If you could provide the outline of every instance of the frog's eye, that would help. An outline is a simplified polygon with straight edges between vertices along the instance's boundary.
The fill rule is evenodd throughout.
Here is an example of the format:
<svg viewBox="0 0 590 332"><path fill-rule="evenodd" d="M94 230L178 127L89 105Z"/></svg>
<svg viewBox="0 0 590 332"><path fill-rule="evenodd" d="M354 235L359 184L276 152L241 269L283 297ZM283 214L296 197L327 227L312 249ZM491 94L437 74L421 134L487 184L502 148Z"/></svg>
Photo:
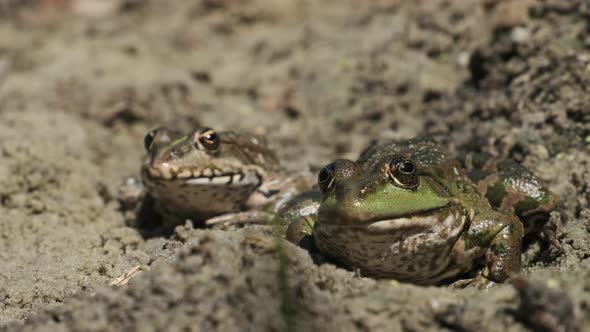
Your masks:
<svg viewBox="0 0 590 332"><path fill-rule="evenodd" d="M416 171L416 166L413 161L409 160L402 160L395 158L390 161L388 168L388 177L392 180L394 184L402 188L409 189L415 189L419 184L419 180L415 173Z"/></svg>
<svg viewBox="0 0 590 332"><path fill-rule="evenodd" d="M147 150L145 151L149 151L153 143L156 131L156 129L150 131L145 135L144 140L144 148Z"/></svg>
<svg viewBox="0 0 590 332"><path fill-rule="evenodd" d="M398 169L401 173L406 174L413 174L415 170L415 166L413 162L409 161L403 161L398 167Z"/></svg>
<svg viewBox="0 0 590 332"><path fill-rule="evenodd" d="M209 128L205 128L195 134L195 141L197 142L207 150L212 151L217 151L219 148L220 142L218 134L213 130Z"/></svg>
<svg viewBox="0 0 590 332"><path fill-rule="evenodd" d="M322 192L324 192L331 188L334 182L334 177L335 163L331 163L321 169L318 174L318 184Z"/></svg>

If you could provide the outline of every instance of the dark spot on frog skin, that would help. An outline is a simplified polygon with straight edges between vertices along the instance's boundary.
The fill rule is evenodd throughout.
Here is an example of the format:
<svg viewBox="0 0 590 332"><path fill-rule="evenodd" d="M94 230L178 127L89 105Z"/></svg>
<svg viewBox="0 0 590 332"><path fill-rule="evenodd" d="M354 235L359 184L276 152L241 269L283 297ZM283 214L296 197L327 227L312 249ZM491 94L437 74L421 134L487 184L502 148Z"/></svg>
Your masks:
<svg viewBox="0 0 590 332"><path fill-rule="evenodd" d="M486 246L487 244L491 242L495 235L491 231L487 230L477 231L476 232L470 231L465 234L465 249L468 250L477 246L482 247Z"/></svg>
<svg viewBox="0 0 590 332"><path fill-rule="evenodd" d="M496 255L499 255L507 253L507 249L506 248L503 244L499 243L495 243L490 246L490 250Z"/></svg>
<svg viewBox="0 0 590 332"><path fill-rule="evenodd" d="M551 288L543 283L535 281L531 281L522 276L518 276L512 279L512 283L518 294L520 302L517 311L517 318L527 325L531 330L540 331L576 331L579 329L575 319L575 308L572 300L568 294L563 290L558 288Z"/></svg>
<svg viewBox="0 0 590 332"><path fill-rule="evenodd" d="M497 181L497 175L493 175L489 177L495 177L494 183L492 186L488 186L486 191L485 196L493 207L498 207L501 205L502 201L507 194L504 185L499 181ZM487 183L487 178L486 181Z"/></svg>

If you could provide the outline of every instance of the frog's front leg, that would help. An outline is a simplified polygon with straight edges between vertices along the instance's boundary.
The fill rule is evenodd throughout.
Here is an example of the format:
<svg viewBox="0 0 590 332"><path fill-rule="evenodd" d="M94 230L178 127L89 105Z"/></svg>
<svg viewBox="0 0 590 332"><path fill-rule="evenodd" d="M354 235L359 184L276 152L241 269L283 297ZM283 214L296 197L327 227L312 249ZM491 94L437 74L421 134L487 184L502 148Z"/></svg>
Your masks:
<svg viewBox="0 0 590 332"><path fill-rule="evenodd" d="M520 257L523 232L523 228L522 224L515 216L499 211L490 210L474 216L468 229L457 243L454 249L458 257L478 256L483 257L484 267L475 278L469 281L470 285L485 289L495 282L502 282L519 273L521 269Z"/></svg>
<svg viewBox="0 0 590 332"><path fill-rule="evenodd" d="M274 214L265 211L253 210L241 212L228 213L207 219L205 222L205 225L210 226L218 226L220 225L224 227L232 225L249 224L269 224L273 221Z"/></svg>
<svg viewBox="0 0 590 332"><path fill-rule="evenodd" d="M291 177L290 178L277 179L265 182L251 195L245 205L248 210L240 212L233 212L224 214L210 218L205 221L205 225L210 226L225 226L241 224L270 224L275 217L278 210L277 206L283 204L294 197L299 193L299 189ZM265 209L272 212L264 211Z"/></svg>
<svg viewBox="0 0 590 332"><path fill-rule="evenodd" d="M319 251L314 241L312 234L313 227L317 220L317 215L315 213L306 215L304 214L294 216L290 221L287 229L285 233L285 238L290 242L307 251L311 258L316 264L320 265L330 261L329 258Z"/></svg>
<svg viewBox="0 0 590 332"><path fill-rule="evenodd" d="M272 210L277 211L283 209L287 206L298 196L302 193L309 191L316 183L315 177L310 171L305 171L286 177L279 177L274 179L270 179L264 182L249 198L245 205L247 209L259 209L267 207L271 207Z"/></svg>
<svg viewBox="0 0 590 332"><path fill-rule="evenodd" d="M515 217L502 213L501 215L506 218L501 229L492 240L486 252L485 259L485 267L482 275L488 279L497 282L502 282L514 275L520 273L521 267L521 261L520 261L522 245L523 229L522 223Z"/></svg>
<svg viewBox="0 0 590 332"><path fill-rule="evenodd" d="M301 245L305 238L311 238L313 226L315 222L315 216L305 215L307 216L297 216L292 220L288 223L288 226L285 234L285 238L292 243L297 245Z"/></svg>

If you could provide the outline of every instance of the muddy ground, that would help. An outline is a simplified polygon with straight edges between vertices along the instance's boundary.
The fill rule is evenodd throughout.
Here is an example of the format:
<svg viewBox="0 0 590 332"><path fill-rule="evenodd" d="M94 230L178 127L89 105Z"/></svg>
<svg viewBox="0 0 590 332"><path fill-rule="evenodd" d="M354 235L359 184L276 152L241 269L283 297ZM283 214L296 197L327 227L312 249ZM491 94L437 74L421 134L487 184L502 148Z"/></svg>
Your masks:
<svg viewBox="0 0 590 332"><path fill-rule="evenodd" d="M555 331L590 330L590 92L590 6L583 1L442 1L201 0L197 1L86 0L0 1L0 331L213 330L234 331L287 330L523 331L544 328ZM329 264L315 265L304 250L276 240L269 229L259 225L226 231L179 226L171 237L143 237L138 229L128 226L118 209L117 188L124 176L136 174L144 152L142 139L147 130L159 124L184 130L201 125L266 134L289 170L317 169L336 157L355 158L363 147L377 140L432 134L454 151L462 149L491 152L518 160L546 181L563 202L551 218L562 227L558 233L563 251L534 242L523 255L525 277L538 283L518 282L523 297L508 283L486 291L417 286L369 279ZM138 264L145 270L124 287L107 286L110 282ZM519 308L522 299L540 298L553 309Z"/></svg>

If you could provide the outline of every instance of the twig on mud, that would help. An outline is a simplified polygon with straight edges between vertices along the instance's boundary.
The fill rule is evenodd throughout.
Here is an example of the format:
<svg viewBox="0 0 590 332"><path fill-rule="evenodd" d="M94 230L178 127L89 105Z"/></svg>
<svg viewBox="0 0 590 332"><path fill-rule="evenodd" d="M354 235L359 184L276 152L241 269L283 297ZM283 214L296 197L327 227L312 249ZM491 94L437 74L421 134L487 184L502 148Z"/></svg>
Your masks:
<svg viewBox="0 0 590 332"><path fill-rule="evenodd" d="M115 286L120 287L125 286L129 283L130 279L136 276L143 271L140 265L137 265L131 269L115 279L110 283L108 284L111 286Z"/></svg>

